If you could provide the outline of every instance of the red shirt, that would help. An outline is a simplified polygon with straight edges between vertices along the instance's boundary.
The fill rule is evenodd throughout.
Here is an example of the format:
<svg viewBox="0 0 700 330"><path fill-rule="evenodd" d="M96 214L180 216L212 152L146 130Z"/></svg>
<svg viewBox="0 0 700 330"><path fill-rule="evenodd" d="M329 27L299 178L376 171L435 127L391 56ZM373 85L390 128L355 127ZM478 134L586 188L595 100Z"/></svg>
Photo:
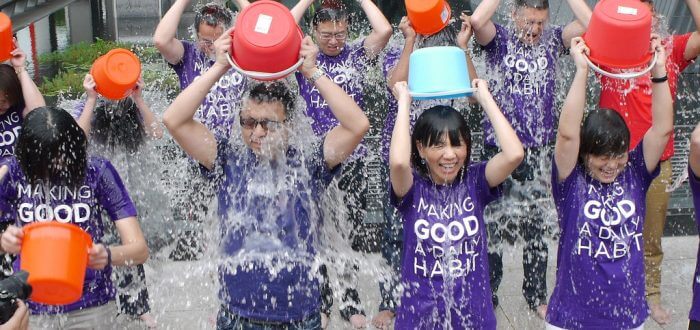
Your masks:
<svg viewBox="0 0 700 330"><path fill-rule="evenodd" d="M630 131L631 137L629 150L633 150L642 139L652 123L652 101L651 74L647 74L641 77L627 80L610 78L605 76L601 76L601 93L599 103L599 108L606 108L615 110L622 116ZM674 35L668 38L666 43L672 45L672 50L668 55L666 69L672 97L675 103L678 76L692 61L685 60L684 53L691 33L680 35ZM674 139L672 135L661 157L662 161L669 159L674 154Z"/></svg>

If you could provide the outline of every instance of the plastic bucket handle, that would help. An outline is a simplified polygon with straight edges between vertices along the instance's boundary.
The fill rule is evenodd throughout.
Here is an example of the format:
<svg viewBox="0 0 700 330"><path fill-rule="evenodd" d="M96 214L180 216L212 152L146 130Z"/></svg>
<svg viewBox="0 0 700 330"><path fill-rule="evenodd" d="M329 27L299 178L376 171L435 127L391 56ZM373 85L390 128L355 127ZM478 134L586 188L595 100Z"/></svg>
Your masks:
<svg viewBox="0 0 700 330"><path fill-rule="evenodd" d="M277 72L273 73L260 72L256 71L248 71L243 69L239 67L231 57L229 52L225 54L229 63L235 70L247 76L257 80L272 80L281 78L295 71L303 62L305 58L300 58L297 62L290 67L282 71Z"/></svg>
<svg viewBox="0 0 700 330"><path fill-rule="evenodd" d="M591 68L596 72L605 76L618 79L627 79L636 78L641 76L649 72L655 65L657 61L658 57L658 53L654 51L654 56L649 66L642 70L638 72L618 73L612 73L605 70L595 64L590 60L588 56L585 56L586 60Z"/></svg>

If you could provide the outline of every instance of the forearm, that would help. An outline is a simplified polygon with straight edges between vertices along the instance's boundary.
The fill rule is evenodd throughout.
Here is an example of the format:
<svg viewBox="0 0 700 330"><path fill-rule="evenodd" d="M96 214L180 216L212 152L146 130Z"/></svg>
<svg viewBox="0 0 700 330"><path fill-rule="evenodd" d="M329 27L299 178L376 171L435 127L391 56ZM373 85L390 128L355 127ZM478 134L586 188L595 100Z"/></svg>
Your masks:
<svg viewBox="0 0 700 330"><path fill-rule="evenodd" d="M153 138L158 139L162 137L163 132L161 127L157 121L155 116L148 105L142 97L136 97L134 100L143 120L144 128L148 136Z"/></svg>
<svg viewBox="0 0 700 330"><path fill-rule="evenodd" d="M558 132L559 137L569 140L575 139L579 139L580 129L585 107L586 90L588 70L584 69L585 70L578 69L575 74L573 81L563 105L560 116Z"/></svg>
<svg viewBox="0 0 700 330"><path fill-rule="evenodd" d="M498 143L501 147L503 154L507 156L507 159L520 159L523 152L523 147L515 131L510 124L507 119L500 110L493 97L490 94L486 96L481 105L489 120L494 130Z"/></svg>
<svg viewBox="0 0 700 330"><path fill-rule="evenodd" d="M390 145L389 163L390 168L401 169L409 169L411 160L411 150L410 123L410 110L411 104L410 99L399 99L398 111L392 134Z"/></svg>
<svg viewBox="0 0 700 330"><path fill-rule="evenodd" d="M182 14L189 4L189 0L180 0L175 2L165 15L163 17L156 28L153 39L155 46L163 56L168 63L175 64L180 61L184 51L182 44L177 38L177 28L181 19Z"/></svg>
<svg viewBox="0 0 700 330"><path fill-rule="evenodd" d="M171 132L176 131L186 124L195 121L194 116L197 110L204 100L212 87L228 70L228 68L217 63L213 66L197 79L192 82L185 90L181 92L163 114L163 121L166 126Z"/></svg>
<svg viewBox="0 0 700 330"><path fill-rule="evenodd" d="M590 19L592 15L592 11L588 5L584 0L567 0L568 3L577 20L585 27L587 27L589 23Z"/></svg>
<svg viewBox="0 0 700 330"><path fill-rule="evenodd" d="M694 22L696 27L696 31L700 34L700 2L696 0L686 0L686 3L691 13Z"/></svg>
<svg viewBox="0 0 700 330"><path fill-rule="evenodd" d="M95 97L88 96L83 109L77 121L78 125L82 128L86 136L90 136L93 118L94 118L94 110L96 106L97 98Z"/></svg>
<svg viewBox="0 0 700 330"><path fill-rule="evenodd" d="M399 59L394 69L391 73L388 80L389 88L393 88L397 81L408 81L408 76L410 57L414 49L415 42L415 38L407 38L405 41L404 47L401 54Z"/></svg>
<svg viewBox="0 0 700 330"><path fill-rule="evenodd" d="M110 246L109 248L111 252L111 266L128 266L142 264L146 261L149 255L148 249L145 240L141 239L115 246Z"/></svg>
<svg viewBox="0 0 700 330"><path fill-rule="evenodd" d="M24 66L15 68L18 72L17 74L22 88L22 92L25 104L26 109L29 111L33 110L39 107L46 106L46 104L43 96L29 74Z"/></svg>
<svg viewBox="0 0 700 330"><path fill-rule="evenodd" d="M473 14L470 18L471 23L475 33L479 30L483 28L488 22L490 22L493 16L496 12L500 3L500 0L483 0L478 6L475 10Z"/></svg>
<svg viewBox="0 0 700 330"><path fill-rule="evenodd" d="M324 100L326 100L331 111L342 127L357 135L363 136L365 133L365 128L369 125L369 121L364 113L353 99L327 76L323 75L315 81L315 86L319 91Z"/></svg>
<svg viewBox="0 0 700 330"><path fill-rule="evenodd" d="M242 10L249 5L250 5L250 2L246 0L235 0L236 5L240 11L241 10Z"/></svg>
<svg viewBox="0 0 700 330"><path fill-rule="evenodd" d="M299 23L303 17L307 9L313 4L314 0L299 0L299 2L291 9L291 13L297 23Z"/></svg>
<svg viewBox="0 0 700 330"><path fill-rule="evenodd" d="M382 51L388 42L393 31L391 25L383 14L372 0L359 0L361 6L367 17L372 28L371 32L365 40L364 46L369 56L374 57Z"/></svg>
<svg viewBox="0 0 700 330"><path fill-rule="evenodd" d="M649 130L654 130L665 142L671 134L673 129L673 102L669 87L668 80L660 83L652 83L652 126ZM665 67L657 67L652 70L652 77L660 78L667 75Z"/></svg>

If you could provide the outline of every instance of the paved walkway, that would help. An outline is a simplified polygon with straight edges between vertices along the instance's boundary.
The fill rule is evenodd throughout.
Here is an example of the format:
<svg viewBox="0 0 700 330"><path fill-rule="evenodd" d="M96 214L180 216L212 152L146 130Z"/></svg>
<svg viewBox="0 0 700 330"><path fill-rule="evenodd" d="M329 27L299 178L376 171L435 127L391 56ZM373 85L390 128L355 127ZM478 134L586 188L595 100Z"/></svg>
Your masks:
<svg viewBox="0 0 700 330"><path fill-rule="evenodd" d="M153 310L162 329L211 329L215 327L215 318L218 305L216 296L217 280L215 267L211 261L203 260L192 262L165 262L159 265L154 263L148 265L147 271ZM692 294L691 282L695 266L698 238L694 236L666 237L663 242L666 257L663 263L662 286L662 301L673 312L673 322L665 329L687 329L687 318ZM528 310L520 289L522 280L521 252L519 248L512 247L504 252L504 278L499 292L501 304L497 309L498 329L543 329L543 322ZM360 294L364 301L366 310L371 314L377 310L378 296L376 282L366 274L360 281ZM551 293L554 283L556 245L552 244L550 249L554 252L550 255L548 277L548 287ZM335 310L328 329L347 329L349 325L340 319ZM645 329L660 329L653 320L649 319L645 325ZM381 258L377 255L370 255L373 261L380 262Z"/></svg>

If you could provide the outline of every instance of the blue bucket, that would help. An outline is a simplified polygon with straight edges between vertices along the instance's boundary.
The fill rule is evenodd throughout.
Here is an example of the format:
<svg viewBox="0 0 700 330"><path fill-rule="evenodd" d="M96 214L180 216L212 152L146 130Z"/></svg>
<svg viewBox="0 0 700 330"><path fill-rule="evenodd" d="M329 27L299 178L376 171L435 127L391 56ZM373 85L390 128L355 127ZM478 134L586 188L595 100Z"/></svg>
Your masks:
<svg viewBox="0 0 700 330"><path fill-rule="evenodd" d="M467 63L464 51L457 47L429 47L414 51L410 56L409 69L408 85L411 96L415 99L450 99L471 96L474 90L471 86L471 82L467 68Z"/></svg>

